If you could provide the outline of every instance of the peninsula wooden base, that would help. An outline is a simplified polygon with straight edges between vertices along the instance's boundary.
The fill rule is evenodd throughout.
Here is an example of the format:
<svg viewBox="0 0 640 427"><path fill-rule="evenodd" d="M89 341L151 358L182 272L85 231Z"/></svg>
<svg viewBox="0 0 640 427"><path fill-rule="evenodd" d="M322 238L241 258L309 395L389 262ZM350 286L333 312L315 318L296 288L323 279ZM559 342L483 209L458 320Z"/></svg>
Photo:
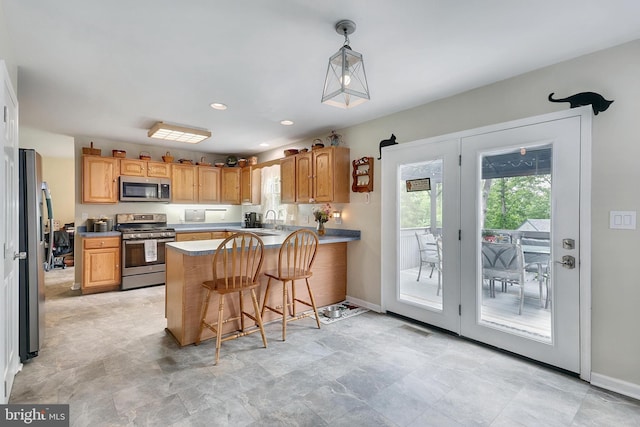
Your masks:
<svg viewBox="0 0 640 427"><path fill-rule="evenodd" d="M166 259L166 309L167 329L182 347L194 343L198 335L202 306L203 296L202 281L212 280L212 255L196 256L186 255L167 246ZM313 276L310 280L313 293L318 307L341 302L346 298L347 254L347 243L320 244L313 268ZM262 271L276 269L279 247L265 250L265 257ZM238 315L238 301L237 294L226 296L224 317ZM282 300L282 287L272 285L269 298L270 303L280 305ZM302 280L295 283L299 298L307 299L306 285ZM262 274L260 276L261 283L259 299L260 305L264 299L267 277ZM223 328L223 333L229 333L239 328L238 322L230 322ZM279 317L274 313L267 311L263 320L267 322ZM213 333L206 328L203 335L203 340L214 338ZM211 297L210 307L218 307L218 295ZM218 310L210 309L208 321L213 322ZM298 303L299 311L305 311L309 308ZM250 298L245 298L246 309L250 309Z"/></svg>

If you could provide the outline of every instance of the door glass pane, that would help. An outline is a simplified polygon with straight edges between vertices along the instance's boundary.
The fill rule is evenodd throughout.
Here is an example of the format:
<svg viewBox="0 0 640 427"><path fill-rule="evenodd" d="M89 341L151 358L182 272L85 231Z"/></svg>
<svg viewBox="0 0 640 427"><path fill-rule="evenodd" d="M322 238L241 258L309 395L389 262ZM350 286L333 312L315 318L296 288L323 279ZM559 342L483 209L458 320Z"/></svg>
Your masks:
<svg viewBox="0 0 640 427"><path fill-rule="evenodd" d="M552 147L548 146L527 147L482 153L480 157L481 171L479 190L480 209L478 213L481 232L478 238L479 269L477 291L481 324L545 342L551 342L552 318L550 307L552 303L550 258L551 238Z"/></svg>
<svg viewBox="0 0 640 427"><path fill-rule="evenodd" d="M427 161L401 165L398 194L399 210L399 232L400 244L398 261L400 274L398 299L406 303L416 305L435 310L442 311L443 305L443 295L445 291L442 272L442 244L443 158Z"/></svg>

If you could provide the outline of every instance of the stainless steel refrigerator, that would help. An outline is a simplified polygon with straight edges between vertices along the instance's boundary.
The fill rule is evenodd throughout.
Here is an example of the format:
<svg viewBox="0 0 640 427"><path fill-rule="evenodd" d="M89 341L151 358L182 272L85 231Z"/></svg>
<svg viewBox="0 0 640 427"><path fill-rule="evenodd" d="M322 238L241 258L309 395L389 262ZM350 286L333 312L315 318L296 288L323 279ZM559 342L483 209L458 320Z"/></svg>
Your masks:
<svg viewBox="0 0 640 427"><path fill-rule="evenodd" d="M45 245L43 191L41 157L34 149L19 149L19 249L22 254L19 264L19 353L22 363L37 356L42 346L44 338L44 300L45 296L44 285Z"/></svg>

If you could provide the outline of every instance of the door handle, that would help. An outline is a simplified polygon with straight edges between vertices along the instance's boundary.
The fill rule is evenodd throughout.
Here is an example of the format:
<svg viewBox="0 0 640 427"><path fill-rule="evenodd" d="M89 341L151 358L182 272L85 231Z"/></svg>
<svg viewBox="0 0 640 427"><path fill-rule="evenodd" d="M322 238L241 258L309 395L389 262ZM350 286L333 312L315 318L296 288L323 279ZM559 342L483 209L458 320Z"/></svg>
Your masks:
<svg viewBox="0 0 640 427"><path fill-rule="evenodd" d="M15 254L14 252L13 260L18 259L22 260L27 259L27 253L25 252L16 252Z"/></svg>
<svg viewBox="0 0 640 427"><path fill-rule="evenodd" d="M562 257L562 261L554 261L557 263L568 269L574 269L575 267L575 259L573 256L569 255L565 255Z"/></svg>

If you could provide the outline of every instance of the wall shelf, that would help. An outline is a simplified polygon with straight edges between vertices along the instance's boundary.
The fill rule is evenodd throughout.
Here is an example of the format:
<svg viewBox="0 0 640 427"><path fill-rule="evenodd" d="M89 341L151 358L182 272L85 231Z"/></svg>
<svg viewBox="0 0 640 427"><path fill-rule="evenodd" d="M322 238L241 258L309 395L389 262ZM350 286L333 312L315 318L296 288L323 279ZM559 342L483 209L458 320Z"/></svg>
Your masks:
<svg viewBox="0 0 640 427"><path fill-rule="evenodd" d="M352 188L353 192L373 192L373 157L364 157L352 161L353 169L352 175L353 179Z"/></svg>

